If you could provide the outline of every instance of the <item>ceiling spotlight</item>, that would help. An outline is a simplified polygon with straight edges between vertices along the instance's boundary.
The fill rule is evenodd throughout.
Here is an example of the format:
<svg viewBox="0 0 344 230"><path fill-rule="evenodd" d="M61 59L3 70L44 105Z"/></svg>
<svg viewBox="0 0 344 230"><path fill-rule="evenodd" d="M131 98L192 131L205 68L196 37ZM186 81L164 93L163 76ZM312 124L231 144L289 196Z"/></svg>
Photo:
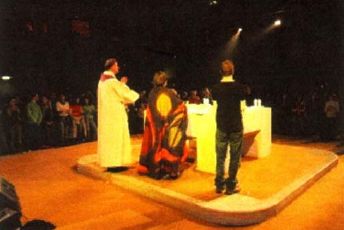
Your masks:
<svg viewBox="0 0 344 230"><path fill-rule="evenodd" d="M239 34L242 30L242 28L239 28L238 30Z"/></svg>
<svg viewBox="0 0 344 230"><path fill-rule="evenodd" d="M209 0L209 5L212 6L219 4L218 3L218 1L216 0Z"/></svg>
<svg viewBox="0 0 344 230"><path fill-rule="evenodd" d="M281 20L277 19L279 20L275 20L274 25L276 26L280 26L281 24Z"/></svg>
<svg viewBox="0 0 344 230"><path fill-rule="evenodd" d="M1 79L5 81L9 80L13 77L9 76L2 76Z"/></svg>

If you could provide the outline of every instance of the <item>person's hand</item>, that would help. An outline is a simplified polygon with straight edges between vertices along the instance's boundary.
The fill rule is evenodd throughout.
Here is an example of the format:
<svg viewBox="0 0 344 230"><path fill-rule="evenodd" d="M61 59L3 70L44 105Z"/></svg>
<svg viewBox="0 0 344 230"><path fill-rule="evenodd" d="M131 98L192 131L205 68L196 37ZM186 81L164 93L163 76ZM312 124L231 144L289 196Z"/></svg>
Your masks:
<svg viewBox="0 0 344 230"><path fill-rule="evenodd" d="M128 82L128 77L126 76L122 76L124 77L121 77L120 81L125 84Z"/></svg>

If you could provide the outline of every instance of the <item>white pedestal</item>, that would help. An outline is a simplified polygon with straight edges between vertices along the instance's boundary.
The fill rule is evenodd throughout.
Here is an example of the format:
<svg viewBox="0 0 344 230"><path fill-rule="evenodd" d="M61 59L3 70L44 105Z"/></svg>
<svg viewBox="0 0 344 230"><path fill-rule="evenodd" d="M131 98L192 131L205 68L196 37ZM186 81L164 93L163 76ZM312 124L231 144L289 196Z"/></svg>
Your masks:
<svg viewBox="0 0 344 230"><path fill-rule="evenodd" d="M242 113L243 117L244 133L244 148L246 151L245 155L250 157L259 158L265 157L269 155L271 150L271 108L265 107L259 106L261 107L256 107L252 106L254 107L249 107ZM251 146L245 146L245 135L249 140L249 133L253 133L257 131L259 132L254 136L254 140Z"/></svg>
<svg viewBox="0 0 344 230"><path fill-rule="evenodd" d="M216 131L216 113L217 105L215 102L214 105L210 105L200 104L201 105L191 104L187 104L189 124L187 131L187 136L196 137L197 141L197 164L196 169L204 172L215 173L216 161L216 151L215 147L216 137L215 139ZM270 154L271 142L271 108L259 106L260 107L243 107L242 116L243 114L244 134L244 138L243 149L246 150L246 156L257 158L265 157ZM226 163L226 167L228 167L228 163Z"/></svg>

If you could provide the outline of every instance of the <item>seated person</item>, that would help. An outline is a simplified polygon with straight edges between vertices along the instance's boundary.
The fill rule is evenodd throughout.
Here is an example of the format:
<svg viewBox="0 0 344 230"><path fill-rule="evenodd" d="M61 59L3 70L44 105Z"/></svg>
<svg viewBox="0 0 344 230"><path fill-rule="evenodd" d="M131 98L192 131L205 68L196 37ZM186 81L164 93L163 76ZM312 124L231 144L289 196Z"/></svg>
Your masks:
<svg viewBox="0 0 344 230"><path fill-rule="evenodd" d="M202 100L201 100L203 104L211 104L212 106L213 102L213 99L210 91L209 88L206 87L202 89Z"/></svg>
<svg viewBox="0 0 344 230"><path fill-rule="evenodd" d="M146 174L151 177L157 179L165 178L174 179L178 178L182 171L181 163L184 162L187 156L186 139L187 117L187 112L186 107L183 103L170 88L166 88L167 82L167 76L165 72L159 71L154 76L153 83L154 87L151 91L148 98L148 104L146 112L146 119L143 139L140 156L138 170L139 174Z"/></svg>
<svg viewBox="0 0 344 230"><path fill-rule="evenodd" d="M201 104L201 98L198 96L197 91L198 90L192 90L191 92L190 90L190 95L188 99L188 103L191 104Z"/></svg>
<svg viewBox="0 0 344 230"><path fill-rule="evenodd" d="M70 106L70 115L72 119L72 136L74 139L75 140L80 140L87 137L87 133L85 121L84 117L84 113L83 108L80 102L80 98L78 97L76 97L72 102Z"/></svg>

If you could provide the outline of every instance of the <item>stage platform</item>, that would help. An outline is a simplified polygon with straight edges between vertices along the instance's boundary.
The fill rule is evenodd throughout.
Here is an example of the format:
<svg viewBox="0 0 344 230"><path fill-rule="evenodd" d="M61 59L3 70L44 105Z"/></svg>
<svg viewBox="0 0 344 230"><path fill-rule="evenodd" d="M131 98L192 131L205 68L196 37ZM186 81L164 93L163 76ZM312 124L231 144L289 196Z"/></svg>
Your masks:
<svg viewBox="0 0 344 230"><path fill-rule="evenodd" d="M111 183L158 202L180 210L202 221L223 225L249 225L262 222L277 214L291 202L338 163L338 158L332 151L299 146L293 146L273 143L270 155L264 158L256 159L244 157L240 168L238 177L241 189L241 193L228 196L215 193L214 180L214 174L195 171L195 163L186 163L183 175L176 180L155 180L145 176L141 176L136 172L135 165L127 170L115 173L108 172L96 163L98 157L94 154L82 156L77 163L77 171L82 174ZM138 159L141 142L141 137L133 137L132 142L134 159Z"/></svg>

